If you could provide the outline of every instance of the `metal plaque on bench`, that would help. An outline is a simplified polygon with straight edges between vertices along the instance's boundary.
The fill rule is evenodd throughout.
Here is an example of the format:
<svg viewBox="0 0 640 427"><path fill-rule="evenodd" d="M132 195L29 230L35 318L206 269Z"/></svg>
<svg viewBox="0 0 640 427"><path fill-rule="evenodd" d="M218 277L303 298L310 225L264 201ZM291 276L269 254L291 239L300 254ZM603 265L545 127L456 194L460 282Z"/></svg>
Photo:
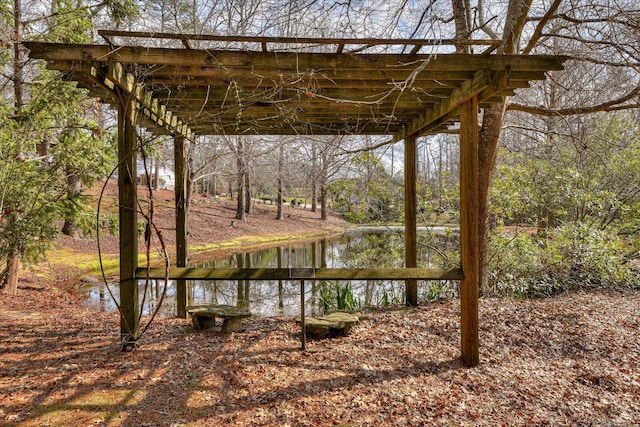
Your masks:
<svg viewBox="0 0 640 427"><path fill-rule="evenodd" d="M314 279L315 277L315 269L313 268L290 268L289 271L289 275L290 279Z"/></svg>

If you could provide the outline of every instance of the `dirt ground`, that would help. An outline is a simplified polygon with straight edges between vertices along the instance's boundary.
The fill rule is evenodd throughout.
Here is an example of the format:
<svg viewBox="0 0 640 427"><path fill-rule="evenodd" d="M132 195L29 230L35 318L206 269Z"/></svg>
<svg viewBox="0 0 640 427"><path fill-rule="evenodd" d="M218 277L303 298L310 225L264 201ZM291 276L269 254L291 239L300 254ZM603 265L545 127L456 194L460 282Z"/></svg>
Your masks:
<svg viewBox="0 0 640 427"><path fill-rule="evenodd" d="M293 318L248 318L241 333L224 334L211 330L195 331L187 319L157 318L141 339L139 347L131 352L120 352L118 315L84 308L72 285L81 269L74 260L95 255L95 241L63 239L58 244L58 255L64 254L66 261L43 263L37 271L24 271L18 298L0 293L0 425L45 426L364 426L587 425L628 426L640 424L640 292L573 292L546 299L528 301L482 297L480 307L480 366L465 369L459 359L459 303L455 301L432 302L412 309L389 308L370 310L347 337L310 341L307 351L300 351L299 330ZM240 244L256 244L256 235L267 236L280 231L295 237L327 230L311 213L291 209L287 220L269 225L270 210L259 221L257 216L231 228L232 206L222 201L201 201L196 204L194 239L198 243L239 239ZM118 248L109 240L104 245L107 255ZM341 221L334 217L332 227L342 227ZM223 209L208 208L223 203ZM212 232L225 233L223 239Z"/></svg>

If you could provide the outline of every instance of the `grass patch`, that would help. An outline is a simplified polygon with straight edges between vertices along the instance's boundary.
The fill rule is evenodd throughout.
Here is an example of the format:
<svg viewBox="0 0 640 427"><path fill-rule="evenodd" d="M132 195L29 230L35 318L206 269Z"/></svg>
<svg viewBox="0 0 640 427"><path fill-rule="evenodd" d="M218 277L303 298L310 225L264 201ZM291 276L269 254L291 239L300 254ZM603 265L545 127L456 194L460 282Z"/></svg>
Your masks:
<svg viewBox="0 0 640 427"><path fill-rule="evenodd" d="M58 425L62 426L81 425L108 425L112 423L119 424L118 420L126 418L126 414L133 408L141 404L148 393L144 390L123 389L119 390L110 390L98 390L81 394L59 403L35 407L29 418L33 425Z"/></svg>

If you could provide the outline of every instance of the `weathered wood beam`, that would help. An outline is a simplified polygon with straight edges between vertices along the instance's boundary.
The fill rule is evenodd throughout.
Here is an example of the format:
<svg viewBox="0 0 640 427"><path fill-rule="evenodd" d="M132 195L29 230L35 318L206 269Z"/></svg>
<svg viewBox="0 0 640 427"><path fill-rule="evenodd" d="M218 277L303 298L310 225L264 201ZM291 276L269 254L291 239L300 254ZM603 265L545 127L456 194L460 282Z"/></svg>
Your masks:
<svg viewBox="0 0 640 427"><path fill-rule="evenodd" d="M259 78L252 76L241 78L237 75L233 81L227 76L193 76L185 72L185 74L162 76L145 76L146 86L152 88L155 94L161 98L161 94L203 93L215 88L226 88L237 85L247 91L260 93L264 91L297 90L306 95L307 91L314 92L329 89L355 89L380 92L393 89L400 90L403 86L403 80L390 80L364 76L358 79L336 78L331 79L315 78L311 79L301 78L287 80ZM453 89L459 86L460 82L472 77L464 73L467 78L451 79L422 78L420 75L403 89L408 92L413 89ZM528 83L525 79L512 82L519 87L524 87Z"/></svg>
<svg viewBox="0 0 640 427"><path fill-rule="evenodd" d="M332 102L331 98L337 100L372 102L381 102L388 98L395 99L419 99L446 95L459 86L451 84L445 85L433 84L428 87L414 86L402 90L389 85L378 87L371 87L364 85L357 86L353 85L318 88L311 88L292 86L267 86L259 87L233 86L235 92L231 98L230 85L214 85L201 87L177 86L170 87L166 86L158 87L153 90L154 96L163 102L169 99L184 100L223 100L227 103L232 103L247 99L263 100L267 102L283 102L287 99L313 101L323 101Z"/></svg>
<svg viewBox="0 0 640 427"><path fill-rule="evenodd" d="M169 110L153 96L153 94L140 85L132 74L127 72L122 64L111 61L105 78L117 85L127 92L134 96L138 104L138 109L148 118L153 121L159 126L164 128L170 132L178 132L177 122L173 123L173 113ZM191 140L195 137L192 131L188 128L181 127L184 137ZM182 125L182 120L179 124Z"/></svg>
<svg viewBox="0 0 640 427"><path fill-rule="evenodd" d="M195 133L180 120L173 121L173 116L171 112L166 110L166 107L153 98L153 94L143 88L130 73L126 72L122 64L114 63L110 63L106 74L98 63L94 63L88 69L88 74L93 81L105 90L111 93L115 93L117 87L136 101L136 109L141 113L138 117L139 121L145 120L160 128L164 129L168 133L174 134L179 133L191 140L195 137Z"/></svg>
<svg viewBox="0 0 640 427"><path fill-rule="evenodd" d="M186 145L186 138L180 135L174 137L174 160L175 184L174 188L175 198L176 245L176 263L177 267L186 267L188 263L188 213L186 204L187 200L186 190L187 186L187 164L185 160ZM187 314L186 307L189 299L187 282L181 279L177 281L176 290L177 317L186 318Z"/></svg>
<svg viewBox="0 0 640 427"><path fill-rule="evenodd" d="M135 101L125 91L115 90L119 100L118 107L118 177L119 201L120 277L120 309L121 314L120 323L121 339L123 348L134 346L138 338L139 330L139 314L138 287L135 276L138 265L137 193L137 163L137 135L135 127L136 116Z"/></svg>
<svg viewBox="0 0 640 427"><path fill-rule="evenodd" d="M478 147L478 102L477 97L473 97L460 107L460 230L461 266L464 273L464 279L460 285L461 317L461 346L463 363L467 366L476 366L479 362L479 317L478 312L479 278L479 231L478 224L479 220Z"/></svg>
<svg viewBox="0 0 640 427"><path fill-rule="evenodd" d="M469 45L486 45L490 46L499 45L502 41L486 39L468 40L462 42L451 39L396 39L374 38L332 38L292 37L276 37L245 36L235 35L228 36L208 34L181 34L161 32L128 31L114 30L99 30L98 32L103 38L112 37L146 38L151 39L168 39L186 41L190 40L195 41L218 41L227 43L232 42L258 43L295 44L332 44L343 45L347 44L368 45L418 45L422 46L427 45L452 45L456 44Z"/></svg>
<svg viewBox="0 0 640 427"><path fill-rule="evenodd" d="M293 70L288 70L284 75L280 69L266 70L264 74L259 74L253 70L245 68L229 68L198 66L180 66L176 65L151 68L143 73L141 77L148 83L152 84L156 82L175 86L184 85L205 85L217 82L221 85L228 85L232 80L247 87L258 87L269 84L274 85L299 84L301 82L311 82L318 87L329 87L342 86L347 82L372 82L375 86L384 83L388 85L403 82L413 73L414 69L406 69L398 70L393 68L374 70L357 70L347 69L326 71L316 70L307 76ZM430 82L445 85L471 79L475 72L471 70L451 71L444 72L437 69L430 70L426 69L419 72L415 77L415 87ZM47 61L47 69L72 72L86 73L90 65L84 61L60 60ZM532 71L520 70L512 68L511 81L523 81L546 80L546 75L544 70Z"/></svg>
<svg viewBox="0 0 640 427"><path fill-rule="evenodd" d="M299 82L309 82L320 87L340 86L343 81L385 81L391 84L398 84L413 76L414 69L401 69L389 68L372 70L368 69L351 69L347 68L337 69L328 68L319 64L321 68L300 70L296 69L286 69L279 67L260 69L223 67L219 66L165 66L150 70L144 74L149 83L157 81L161 84L170 83L181 76L188 76L192 79L194 84L206 84L207 81L218 80L228 83L232 81L249 86L254 85L269 84L276 85ZM468 70L448 71L444 74L443 70L433 69L435 70L422 70L415 77L417 82L433 80L444 82L465 81L473 76L473 71ZM186 80L184 84L190 84Z"/></svg>
<svg viewBox="0 0 640 427"><path fill-rule="evenodd" d="M465 102L473 97L477 97L480 95L484 97L489 97L508 88L509 78L509 70L501 70L498 72L492 72L485 70L478 70L473 79L468 81L464 82L460 88L453 91L451 95L439 102L433 107L428 110L401 132L395 135L393 141L396 142L401 140L412 134L421 135L425 130L435 124L440 124L449 120L458 115L458 107Z"/></svg>
<svg viewBox="0 0 640 427"><path fill-rule="evenodd" d="M459 71L478 70L499 70L509 67L520 70L538 71L561 70L565 57L549 55L524 56L520 55L479 55L451 54L435 56L429 55L381 54L312 53L296 52L265 52L156 48L138 46L110 48L110 46L36 42L24 43L31 52L32 57L46 60L81 61L132 63L154 65L235 67L255 70L279 70L289 73L293 70L333 70L337 72L350 69L359 70L401 69L414 70L421 64L425 64L425 70Z"/></svg>
<svg viewBox="0 0 640 427"><path fill-rule="evenodd" d="M412 268L396 269L360 269L338 268L316 268L314 272L314 280L404 280L408 279L427 280L464 280L461 268L435 269ZM225 268L185 268L173 267L168 270L168 278L172 280L182 279L187 280L291 280L291 270L287 268L259 268L247 269ZM165 278L165 268L151 268L148 273L148 278L161 280ZM147 277L147 268L137 268L136 277L140 279Z"/></svg>
<svg viewBox="0 0 640 427"><path fill-rule="evenodd" d="M417 262L417 144L415 135L410 135L405 139L404 156L404 191L405 213L405 264L406 268L417 268ZM409 279L405 281L406 295L406 306L418 306L417 279Z"/></svg>
<svg viewBox="0 0 640 427"><path fill-rule="evenodd" d="M256 88L264 86L276 86L291 85L315 87L342 87L348 84L356 84L361 81L363 85L370 83L375 87L379 86L385 82L387 87L401 84L411 76L415 87L431 84L446 86L451 85L460 85L456 82L464 81L472 78L475 72L471 70L452 71L434 70L423 70L413 77L413 70L396 70L392 69L370 70L354 70L346 69L325 71L321 70L298 72L294 70L263 70L259 73L255 70L241 68L235 69L215 67L193 67L162 67L146 73L144 77L149 84L176 86L205 85L212 82L216 82L220 85L228 85L233 82L243 87ZM513 70L512 75L512 81L522 81L545 80L545 71L523 71Z"/></svg>
<svg viewBox="0 0 640 427"><path fill-rule="evenodd" d="M397 132L402 126L390 124L380 124L371 122L355 123L329 123L321 125L310 123L298 123L284 124L280 121L262 122L252 122L222 125L213 123L209 124L205 123L200 126L194 126L193 129L199 134L206 134L213 135L217 134L232 135L353 135L357 134L366 135L390 135Z"/></svg>
<svg viewBox="0 0 640 427"><path fill-rule="evenodd" d="M296 108L288 109L284 108L256 107L249 106L245 108L239 107L228 108L220 110L212 106L202 109L198 109L193 105L172 104L173 108L180 111L183 118L193 127L193 121L200 122L216 121L231 124L236 122L256 120L285 119L289 122L294 121L304 122L313 121L316 117L322 122L322 118L332 120L349 122L373 119L386 122L390 121L408 123L419 117L419 113L424 110L419 107L408 107L404 106L395 110L383 108L370 109L362 108L333 108L322 106L318 108Z"/></svg>
<svg viewBox="0 0 640 427"><path fill-rule="evenodd" d="M250 123L254 122L266 124L266 123L277 122L271 124L286 124L290 122L311 123L317 125L321 125L333 123L348 124L365 124L369 122L373 122L379 124L385 124L389 123L398 124L408 124L416 116L415 111L410 112L406 111L398 117L394 116L386 116L382 113L376 114L372 112L345 111L338 113L326 111L322 112L307 113L302 111L289 111L270 110L259 113L255 112L250 113L242 112L235 116L231 113L227 112L224 114L212 114L204 116L196 113L185 112L185 118L193 120L191 123L192 128L198 124L215 123L224 124L230 126L241 123Z"/></svg>
<svg viewBox="0 0 640 427"><path fill-rule="evenodd" d="M417 117L427 108L432 106L436 101L426 99L424 103L400 100L397 104L389 102L369 105L355 102L350 103L346 102L337 104L324 102L309 103L304 101L298 102L292 100L279 104L260 102L237 104L229 104L224 107L194 102L182 103L178 101L170 102L169 107L179 111L184 118L201 118L205 119L228 116L237 119L243 116L261 116L266 115L273 116L278 115L297 114L302 121L306 117L312 117L316 114L323 116L328 114L339 116L357 115L362 116L373 116L377 115L400 120L412 120Z"/></svg>

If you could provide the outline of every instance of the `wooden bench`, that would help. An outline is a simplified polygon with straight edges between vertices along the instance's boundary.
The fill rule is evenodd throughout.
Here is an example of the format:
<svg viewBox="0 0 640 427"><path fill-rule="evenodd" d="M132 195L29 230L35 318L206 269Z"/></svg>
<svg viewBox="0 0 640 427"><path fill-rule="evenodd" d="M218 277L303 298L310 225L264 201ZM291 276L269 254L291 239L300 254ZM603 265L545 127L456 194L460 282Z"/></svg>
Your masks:
<svg viewBox="0 0 640 427"><path fill-rule="evenodd" d="M246 308L232 306L228 305L206 304L199 305L192 305L187 307L187 311L191 316L194 328L199 330L206 329L216 326L216 318L223 319L221 331L226 333L233 332L242 332L242 319L251 317L252 313Z"/></svg>
<svg viewBox="0 0 640 427"><path fill-rule="evenodd" d="M316 317L306 317L305 322L306 335L312 338L316 338L321 339L329 337L344 336L348 334L352 326L359 322L359 317L354 314L343 312L335 312L327 315ZM297 323L299 324L301 320L297 319Z"/></svg>

